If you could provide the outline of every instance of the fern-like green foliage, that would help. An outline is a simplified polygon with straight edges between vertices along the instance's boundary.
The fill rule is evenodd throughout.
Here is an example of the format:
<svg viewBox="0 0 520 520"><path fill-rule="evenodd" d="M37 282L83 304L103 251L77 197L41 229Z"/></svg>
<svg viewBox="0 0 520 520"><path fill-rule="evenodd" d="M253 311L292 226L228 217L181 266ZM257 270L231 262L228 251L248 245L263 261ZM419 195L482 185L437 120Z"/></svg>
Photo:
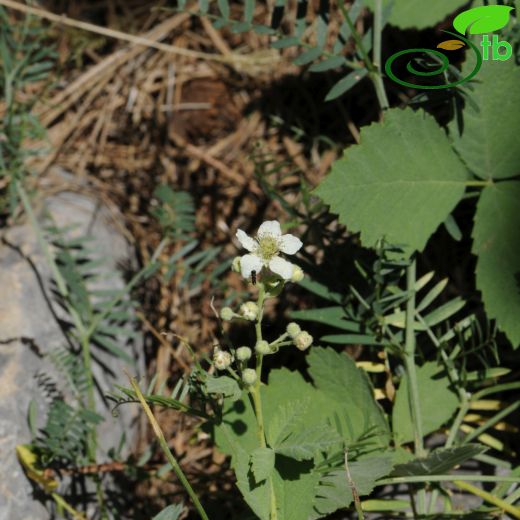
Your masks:
<svg viewBox="0 0 520 520"><path fill-rule="evenodd" d="M86 451L86 444L89 434L103 419L100 415L80 406L72 406L60 399L55 399L50 406L46 422L34 444L39 450L42 464L47 465L53 463L81 465L87 462L85 455Z"/></svg>
<svg viewBox="0 0 520 520"><path fill-rule="evenodd" d="M47 356L61 377L61 380L77 402L81 403L83 400L88 388L88 381L86 375L84 366L81 357L78 352L72 352L66 348L62 347L51 350Z"/></svg>
<svg viewBox="0 0 520 520"><path fill-rule="evenodd" d="M199 290L204 282L209 282L212 287L220 293L224 293L226 287L221 278L231 265L231 260L220 261L219 257L222 251L222 247L216 246L200 250L199 241L195 239L195 206L192 196L187 192L174 190L166 185L160 185L154 190L155 202L151 209L151 214L157 219L162 230L163 240L182 246L167 259L163 277L168 282L177 275L177 289L186 289L193 293ZM230 301L237 295L229 294L227 299Z"/></svg>
<svg viewBox="0 0 520 520"><path fill-rule="evenodd" d="M0 122L0 178L7 187L0 192L0 213L7 209L12 213L19 199L15 187L17 181L21 180L27 172L24 165L27 158L42 153L41 149L25 146L26 140L41 140L45 135L45 131L37 119L30 111L40 96L28 91L22 96L16 95L27 90L30 86L48 79L56 58L53 47L45 41L46 31L40 20L28 19L23 23L13 24L3 7L0 7L0 93L4 107L2 118ZM39 93L44 91L39 87Z"/></svg>
<svg viewBox="0 0 520 520"><path fill-rule="evenodd" d="M165 236L168 236L175 240L184 240L190 237L195 228L195 209L192 197L189 193L182 191L175 191L170 187L166 185L158 185L154 191L154 196L157 200L157 206L151 209L151 213L159 222Z"/></svg>
<svg viewBox="0 0 520 520"><path fill-rule="evenodd" d="M118 273L99 270L107 261L91 248L93 237L85 235L74 238L68 238L72 229L60 229L54 226L48 226L46 232L49 240L55 248L56 263L67 289L67 297L57 293L56 298L69 315L71 326L76 326L74 315L78 315L82 323L90 332L90 340L94 346L129 363L134 363L132 356L121 345L122 341L127 341L136 337L131 324L136 320L132 311L135 304L130 297L130 287L119 289L98 289L93 287L94 282L98 281L103 277L119 277Z"/></svg>

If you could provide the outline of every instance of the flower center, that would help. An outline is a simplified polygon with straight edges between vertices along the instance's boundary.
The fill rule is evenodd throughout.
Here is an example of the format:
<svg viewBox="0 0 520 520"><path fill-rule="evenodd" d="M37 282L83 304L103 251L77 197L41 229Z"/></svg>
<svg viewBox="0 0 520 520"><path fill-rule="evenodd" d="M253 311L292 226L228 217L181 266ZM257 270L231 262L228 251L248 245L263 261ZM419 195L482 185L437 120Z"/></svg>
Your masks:
<svg viewBox="0 0 520 520"><path fill-rule="evenodd" d="M263 235L258 237L259 251L260 255L264 260L268 261L278 254L279 250L279 243L276 237L269 235Z"/></svg>

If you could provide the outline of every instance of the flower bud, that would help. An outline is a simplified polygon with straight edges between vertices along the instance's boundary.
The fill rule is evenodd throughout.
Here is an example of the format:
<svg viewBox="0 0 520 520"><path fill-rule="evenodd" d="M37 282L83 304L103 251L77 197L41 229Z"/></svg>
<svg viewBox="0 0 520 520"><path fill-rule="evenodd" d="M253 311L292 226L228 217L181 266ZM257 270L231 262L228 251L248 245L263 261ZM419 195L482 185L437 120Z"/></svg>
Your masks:
<svg viewBox="0 0 520 520"><path fill-rule="evenodd" d="M307 332L305 331L301 331L301 332L297 334L293 341L295 345L299 350L303 351L310 347L311 346L313 341L313 337Z"/></svg>
<svg viewBox="0 0 520 520"><path fill-rule="evenodd" d="M254 369L248 368L246 368L242 373L242 381L247 385L249 386L254 385L257 379L257 375Z"/></svg>
<svg viewBox="0 0 520 520"><path fill-rule="evenodd" d="M301 332L301 328L300 327L297 323L293 322L292 322L287 325L286 330L287 334L294 340L297 335Z"/></svg>
<svg viewBox="0 0 520 520"><path fill-rule="evenodd" d="M235 315L234 311L229 307L223 307L220 312L220 316L222 320L227 321L231 321Z"/></svg>
<svg viewBox="0 0 520 520"><path fill-rule="evenodd" d="M217 348L216 348L213 355L213 363L215 367L219 370L224 370L228 368L231 364L233 359L231 354L229 352L223 351Z"/></svg>
<svg viewBox="0 0 520 520"><path fill-rule="evenodd" d="M304 279L304 273L302 269L298 266L294 265L293 267L293 271L291 277L291 281L294 282L298 282Z"/></svg>
<svg viewBox="0 0 520 520"><path fill-rule="evenodd" d="M264 340L261 340L257 342L255 346L255 350L258 354L262 355L266 355L271 353L271 350L268 342Z"/></svg>
<svg viewBox="0 0 520 520"><path fill-rule="evenodd" d="M250 348L246 346L241 346L243 347L239 347L236 351L236 358L240 361L247 361L251 358L252 354L252 352Z"/></svg>
<svg viewBox="0 0 520 520"><path fill-rule="evenodd" d="M240 256L236 256L233 260L232 263L231 268L233 272L241 273L241 258Z"/></svg>
<svg viewBox="0 0 520 520"><path fill-rule="evenodd" d="M245 319L250 321L254 321L257 319L259 310L257 305L255 302L249 301L241 305L240 309L240 313Z"/></svg>

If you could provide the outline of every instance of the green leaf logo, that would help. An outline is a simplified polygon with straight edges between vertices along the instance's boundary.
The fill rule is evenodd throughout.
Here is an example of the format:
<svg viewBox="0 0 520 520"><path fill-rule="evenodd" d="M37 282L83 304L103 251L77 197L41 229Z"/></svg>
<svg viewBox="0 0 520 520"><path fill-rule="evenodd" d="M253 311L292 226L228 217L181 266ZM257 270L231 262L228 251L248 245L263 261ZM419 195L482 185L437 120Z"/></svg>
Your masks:
<svg viewBox="0 0 520 520"><path fill-rule="evenodd" d="M512 7L501 5L491 5L478 7L462 12L454 19L453 26L460 34L482 34L496 31L507 25Z"/></svg>

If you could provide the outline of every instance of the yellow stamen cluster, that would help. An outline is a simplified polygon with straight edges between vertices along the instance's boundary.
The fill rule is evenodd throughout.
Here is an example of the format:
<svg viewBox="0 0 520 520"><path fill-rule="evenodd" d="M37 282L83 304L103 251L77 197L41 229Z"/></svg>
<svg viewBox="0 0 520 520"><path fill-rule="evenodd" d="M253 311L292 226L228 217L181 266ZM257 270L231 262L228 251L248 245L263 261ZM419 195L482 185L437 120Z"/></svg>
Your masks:
<svg viewBox="0 0 520 520"><path fill-rule="evenodd" d="M259 251L259 255L263 259L267 261L271 259L279 253L279 243L277 238L270 235L264 235L258 237Z"/></svg>

